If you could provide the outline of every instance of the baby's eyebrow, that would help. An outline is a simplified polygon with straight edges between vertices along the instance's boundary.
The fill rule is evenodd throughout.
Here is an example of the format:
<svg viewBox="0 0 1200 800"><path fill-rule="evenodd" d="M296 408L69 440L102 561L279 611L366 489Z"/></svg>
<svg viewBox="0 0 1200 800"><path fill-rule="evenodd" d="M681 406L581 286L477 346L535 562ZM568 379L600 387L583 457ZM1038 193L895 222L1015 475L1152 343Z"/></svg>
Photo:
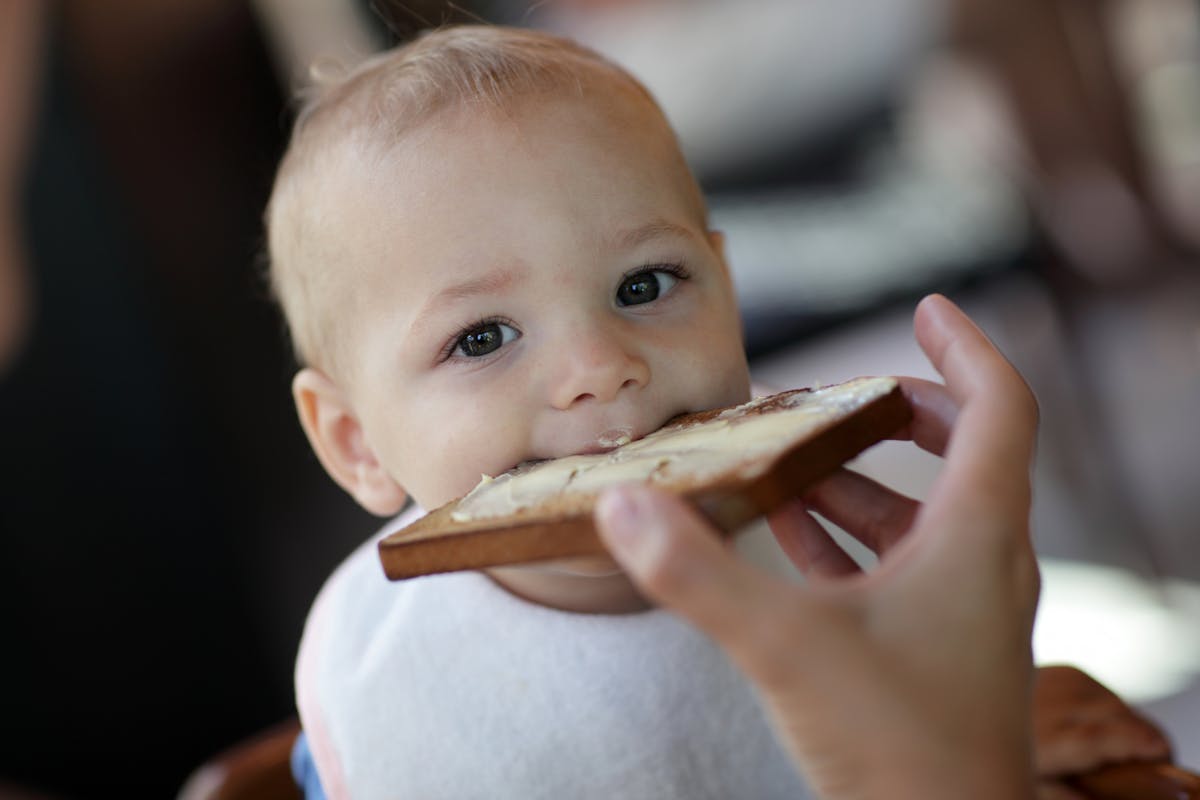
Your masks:
<svg viewBox="0 0 1200 800"><path fill-rule="evenodd" d="M662 236L668 236L678 238L694 238L695 234L687 227L662 219L656 219L646 224L620 232L612 239L618 249L630 249L646 242Z"/></svg>
<svg viewBox="0 0 1200 800"><path fill-rule="evenodd" d="M414 331L426 324L427 319L444 306L473 296L497 293L506 289L521 278L521 272L510 269L500 268L476 277L446 286L436 292L426 301L410 326L410 330Z"/></svg>
<svg viewBox="0 0 1200 800"><path fill-rule="evenodd" d="M435 294L427 305L463 299L477 295L498 292L507 288L517 280L518 276L515 271L507 269L497 269L483 275L444 287Z"/></svg>

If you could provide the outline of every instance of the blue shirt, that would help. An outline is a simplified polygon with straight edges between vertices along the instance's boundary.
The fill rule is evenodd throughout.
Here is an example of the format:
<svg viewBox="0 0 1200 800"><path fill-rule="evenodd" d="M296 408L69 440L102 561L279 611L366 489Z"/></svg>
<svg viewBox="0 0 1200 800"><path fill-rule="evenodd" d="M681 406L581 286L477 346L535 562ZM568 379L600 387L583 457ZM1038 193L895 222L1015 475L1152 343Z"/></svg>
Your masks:
<svg viewBox="0 0 1200 800"><path fill-rule="evenodd" d="M319 779L305 733L302 731L297 738L291 752L290 764L293 777L303 792L305 800L326 800L326 795L320 783Z"/></svg>

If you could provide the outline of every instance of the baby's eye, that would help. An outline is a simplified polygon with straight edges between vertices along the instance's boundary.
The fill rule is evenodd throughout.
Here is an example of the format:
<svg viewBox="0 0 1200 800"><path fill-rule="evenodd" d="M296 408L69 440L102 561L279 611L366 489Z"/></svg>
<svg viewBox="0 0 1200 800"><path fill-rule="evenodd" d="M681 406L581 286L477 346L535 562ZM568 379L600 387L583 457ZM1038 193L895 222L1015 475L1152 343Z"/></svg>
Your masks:
<svg viewBox="0 0 1200 800"><path fill-rule="evenodd" d="M492 321L479 324L463 333L456 341L450 355L472 358L482 357L494 352L504 345L516 340L520 336L519 332L509 325L498 321Z"/></svg>
<svg viewBox="0 0 1200 800"><path fill-rule="evenodd" d="M618 288L616 296L618 306L631 306L649 303L666 294L678 283L681 277L666 270L645 270L625 277Z"/></svg>

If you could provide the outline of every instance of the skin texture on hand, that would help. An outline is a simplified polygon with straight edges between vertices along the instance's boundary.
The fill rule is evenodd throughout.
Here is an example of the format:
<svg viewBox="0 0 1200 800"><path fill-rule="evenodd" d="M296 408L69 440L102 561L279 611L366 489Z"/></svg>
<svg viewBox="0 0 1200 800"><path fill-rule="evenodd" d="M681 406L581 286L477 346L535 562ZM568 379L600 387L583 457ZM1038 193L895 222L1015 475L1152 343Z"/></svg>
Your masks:
<svg viewBox="0 0 1200 800"><path fill-rule="evenodd" d="M782 742L823 798L1033 797L1030 704L1033 676L1030 639L1040 581L1029 537L1030 467L1037 421L1037 406L1023 380L973 323L945 298L933 296L920 303L914 320L917 340L947 385L904 379L900 383L914 410L913 424L899 435L947 461L923 506L863 477L842 473L770 518L784 550L812 577L801 587L767 575L738 559L691 508L672 497L641 487L623 487L604 496L597 508L598 528L615 555L649 597L684 616L718 642L759 689ZM880 552L879 568L861 575L809 512L810 506Z"/></svg>

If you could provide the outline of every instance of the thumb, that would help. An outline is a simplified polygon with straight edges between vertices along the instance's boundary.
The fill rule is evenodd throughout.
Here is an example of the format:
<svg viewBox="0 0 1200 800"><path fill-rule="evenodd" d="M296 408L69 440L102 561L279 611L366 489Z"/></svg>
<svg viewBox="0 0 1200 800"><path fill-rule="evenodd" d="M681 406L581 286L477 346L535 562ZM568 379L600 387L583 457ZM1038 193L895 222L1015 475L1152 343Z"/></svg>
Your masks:
<svg viewBox="0 0 1200 800"><path fill-rule="evenodd" d="M680 497L639 485L625 485L606 491L597 502L595 517L599 534L611 553L647 597L684 617L727 648L733 657L750 656L758 637L755 621L771 619L770 609L779 605L779 592L786 590L782 582L749 566L726 547L716 530Z"/></svg>

